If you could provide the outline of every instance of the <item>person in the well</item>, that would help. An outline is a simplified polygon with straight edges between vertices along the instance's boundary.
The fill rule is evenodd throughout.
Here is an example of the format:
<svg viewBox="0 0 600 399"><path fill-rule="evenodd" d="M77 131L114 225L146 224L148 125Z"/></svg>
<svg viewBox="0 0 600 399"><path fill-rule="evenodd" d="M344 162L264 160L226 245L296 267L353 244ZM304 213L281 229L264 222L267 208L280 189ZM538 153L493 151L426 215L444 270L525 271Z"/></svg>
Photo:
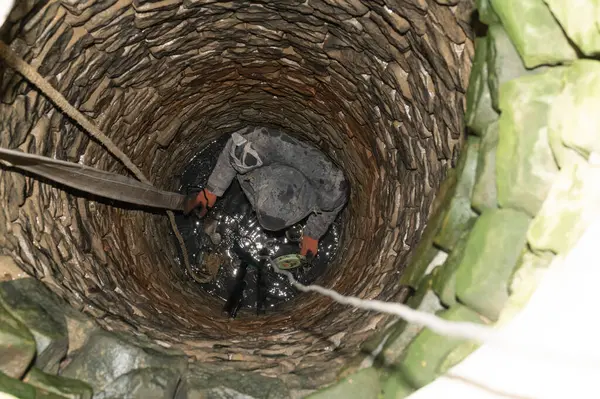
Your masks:
<svg viewBox="0 0 600 399"><path fill-rule="evenodd" d="M308 217L301 240L300 254L308 257L317 255L319 239L326 233L338 214L346 204L348 196L348 183L342 171L338 168L320 151L286 134L272 128L246 128L232 134L221 154L204 190L187 198L184 208L185 214L201 205L200 216L204 216L209 208L213 207L218 197L222 196L236 177L254 209L261 227L267 230L276 231L289 227Z"/></svg>

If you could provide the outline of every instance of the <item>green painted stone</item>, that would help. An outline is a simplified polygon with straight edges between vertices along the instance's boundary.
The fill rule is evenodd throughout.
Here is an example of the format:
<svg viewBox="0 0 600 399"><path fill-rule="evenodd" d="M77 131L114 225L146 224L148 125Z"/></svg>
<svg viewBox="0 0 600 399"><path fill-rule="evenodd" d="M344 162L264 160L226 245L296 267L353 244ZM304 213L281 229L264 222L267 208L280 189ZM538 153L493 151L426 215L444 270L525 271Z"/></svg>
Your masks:
<svg viewBox="0 0 600 399"><path fill-rule="evenodd" d="M193 363L182 377L176 392L174 399L208 398L231 399L236 399L240 398L249 399L288 399L290 394L287 388L281 380L262 376L256 373L245 372L223 371L211 366Z"/></svg>
<svg viewBox="0 0 600 399"><path fill-rule="evenodd" d="M561 90L564 68L554 68L540 74L518 78L503 85L500 94L500 105L502 112L499 121L499 136L496 157L496 177L498 202L501 207L507 207L523 211L531 216L535 216L542 204L558 171L558 167L549 143L548 132L548 120L550 104Z"/></svg>
<svg viewBox="0 0 600 399"><path fill-rule="evenodd" d="M563 90L552 104L548 125L550 131L555 133L561 138L564 145L577 151L587 158L590 153L595 152L600 153L600 114L598 110L600 106L600 61L582 60L576 62L566 70L564 79L565 85Z"/></svg>
<svg viewBox="0 0 600 399"><path fill-rule="evenodd" d="M543 65L550 65L578 59L576 52L569 43L561 28L546 5L543 0L489 0L522 58L526 67L531 68Z"/></svg>
<svg viewBox="0 0 600 399"><path fill-rule="evenodd" d="M472 66L466 98L467 98L467 104L465 116L465 123L475 135L482 135L488 125L492 122L498 119L498 114L493 108L488 82L487 43L487 38L475 38L475 55Z"/></svg>
<svg viewBox="0 0 600 399"><path fill-rule="evenodd" d="M92 388L87 384L81 381L48 374L33 366L24 378L24 382L25 382L39 389L56 394L69 399L92 399Z"/></svg>
<svg viewBox="0 0 600 399"><path fill-rule="evenodd" d="M387 365L396 363L403 355L405 349L413 339L423 328L419 325L406 323L404 320L400 319L392 327L378 360L382 364ZM424 277L414 295L405 303L411 308L430 313L433 313L443 308L437 296L431 289L436 273L432 273Z"/></svg>
<svg viewBox="0 0 600 399"><path fill-rule="evenodd" d="M559 254L563 254L569 251L579 239L585 230L594 219L600 216L600 167L581 162L567 165L560 171L540 211L531 224L527 236L530 245L534 251L551 251Z"/></svg>
<svg viewBox="0 0 600 399"><path fill-rule="evenodd" d="M407 349L399 370L409 383L416 388L420 388L431 382L445 371L441 367L448 355L464 341L439 335L428 329L424 329L411 343ZM446 320L459 321L465 321L477 323L484 323L485 319L469 308L459 304L457 304L452 307L444 311L438 312L438 316Z"/></svg>
<svg viewBox="0 0 600 399"><path fill-rule="evenodd" d="M498 206L496 178L496 156L499 133L498 122L492 122L486 129L481 141L478 157L475 181L471 201L471 205L474 210L480 213L487 209L492 209Z"/></svg>
<svg viewBox="0 0 600 399"><path fill-rule="evenodd" d="M487 51L487 61L488 83L491 99L494 109L499 110L499 91L502 84L523 75L535 73L534 71L528 71L525 67L521 58L502 25L497 24L489 26L488 30L487 39L488 48Z"/></svg>
<svg viewBox="0 0 600 399"><path fill-rule="evenodd" d="M0 372L0 393L5 393L19 399L65 399L65 397L41 389L37 389L33 386L25 383L17 379L11 378Z"/></svg>
<svg viewBox="0 0 600 399"><path fill-rule="evenodd" d="M15 318L0 304L0 372L6 374L8 377L21 378L34 358L36 349L34 337L30 332L25 325Z"/></svg>
<svg viewBox="0 0 600 399"><path fill-rule="evenodd" d="M440 272L435 277L433 281L433 289L440 299L443 304L448 307L455 305L457 303L456 298L456 293L455 289L456 283L456 274L464 255L470 231L467 231L463 233L455 247L449 255L445 262L442 266Z"/></svg>
<svg viewBox="0 0 600 399"><path fill-rule="evenodd" d="M453 197L450 203L448 211L442 220L440 229L434 239L434 243L446 251L451 251L458 241L463 232L469 230L475 221L477 214L471 209L471 199L475 178L477 159L480 143L480 138L473 136L468 136L465 148L458 166L457 167L458 177Z"/></svg>
<svg viewBox="0 0 600 399"><path fill-rule="evenodd" d="M135 370L120 376L102 391L94 395L94 399L118 399L126 397L150 399L170 399L174 396L181 375L178 370L159 368L145 368Z"/></svg>
<svg viewBox="0 0 600 399"><path fill-rule="evenodd" d="M186 370L187 361L183 353L164 349L158 346L152 346L144 347L142 342L136 338L135 341L126 335L112 333L102 330L97 330L92 333L83 347L73 355L68 364L61 373L62 376L82 380L92 386L94 392L101 392L119 377L136 369L147 368L170 368L182 373Z"/></svg>
<svg viewBox="0 0 600 399"><path fill-rule="evenodd" d="M415 389L399 375L393 374L387 378L383 384L382 391L381 399L403 399L407 397L415 391Z"/></svg>
<svg viewBox="0 0 600 399"><path fill-rule="evenodd" d="M487 25L498 23L499 19L497 15L490 4L490 0L477 0L475 1L479 16L479 20L483 23Z"/></svg>
<svg viewBox="0 0 600 399"><path fill-rule="evenodd" d="M39 368L50 373L57 373L60 361L66 356L68 344L68 333L64 316L64 306L60 305L62 301L38 280L31 278L25 278L0 283L0 300L12 315L18 319L29 328L35 338L37 350L35 365Z"/></svg>
<svg viewBox="0 0 600 399"><path fill-rule="evenodd" d="M500 313L508 297L508 281L517 262L519 256L526 243L526 234L531 220L525 213L510 209L491 209L483 212L475 224L469 236L463 259L456 274L456 294L459 301L491 320L497 320Z"/></svg>
<svg viewBox="0 0 600 399"><path fill-rule="evenodd" d="M598 0L544 0L551 11L554 18L556 18L568 36L585 55L594 55L600 51L600 31L597 24L600 10L600 5Z"/></svg>
<svg viewBox="0 0 600 399"><path fill-rule="evenodd" d="M308 396L307 399L378 399L381 389L379 372L372 367L361 370L330 387L326 388Z"/></svg>

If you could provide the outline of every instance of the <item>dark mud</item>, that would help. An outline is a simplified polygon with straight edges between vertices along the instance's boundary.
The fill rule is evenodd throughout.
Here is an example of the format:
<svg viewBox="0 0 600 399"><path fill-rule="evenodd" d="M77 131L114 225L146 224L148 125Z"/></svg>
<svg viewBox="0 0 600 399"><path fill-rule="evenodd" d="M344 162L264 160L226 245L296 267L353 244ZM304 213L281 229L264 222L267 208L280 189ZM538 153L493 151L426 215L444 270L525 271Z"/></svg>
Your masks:
<svg viewBox="0 0 600 399"><path fill-rule="evenodd" d="M177 215L176 219L178 227L185 241L192 268L216 276L212 282L198 285L205 291L221 299L224 305L231 294L244 268L243 263L247 264L244 277L245 285L240 308L255 311L258 301L267 311L275 309L278 305L295 297L299 292L291 286L287 279L266 266L259 254L267 254L273 258L283 255L299 252L299 238L304 226L305 220L285 230L277 232L264 231L260 226L255 213L235 178L230 187L203 219L194 214L187 216ZM222 149L226 144L228 136L211 143L201 150L184 169L181 178L180 192L186 194L201 191L204 187ZM297 279L307 285L322 275L335 256L338 249L341 217L338 218L320 242L318 254L310 265L291 270ZM260 275L261 290L257 290ZM263 294L259 302L258 292Z"/></svg>

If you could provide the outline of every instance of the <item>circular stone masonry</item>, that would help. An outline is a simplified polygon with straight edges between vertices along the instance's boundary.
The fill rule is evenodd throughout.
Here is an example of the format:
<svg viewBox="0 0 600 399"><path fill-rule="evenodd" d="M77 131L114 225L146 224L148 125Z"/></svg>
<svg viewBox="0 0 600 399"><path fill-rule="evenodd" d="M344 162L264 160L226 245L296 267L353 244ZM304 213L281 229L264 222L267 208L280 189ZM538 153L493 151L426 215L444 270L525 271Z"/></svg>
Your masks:
<svg viewBox="0 0 600 399"><path fill-rule="evenodd" d="M0 32L2 38L70 101L100 127L158 187L176 191L184 166L209 142L249 124L279 127L325 151L345 171L352 188L337 258L317 282L343 294L392 301L403 300L407 292L399 283L402 272L423 231L434 198L447 169L455 165L462 142L464 99L474 49L468 24L472 11L471 2L420 0L334 0L220 1L195 0L145 1L47 1L19 1ZM221 304L185 276L164 214L112 207L109 203L73 196L49 184L4 171L0 175L0 251L77 308L91 314L107 329L143 333L205 362L282 377L291 387L313 388L332 382L344 364L359 353L359 344L389 320L384 316L340 306L321 296L309 294L296 297L277 312L229 321L221 315ZM0 113L2 124L1 145L126 174L126 170L15 72L6 68L2 72Z"/></svg>

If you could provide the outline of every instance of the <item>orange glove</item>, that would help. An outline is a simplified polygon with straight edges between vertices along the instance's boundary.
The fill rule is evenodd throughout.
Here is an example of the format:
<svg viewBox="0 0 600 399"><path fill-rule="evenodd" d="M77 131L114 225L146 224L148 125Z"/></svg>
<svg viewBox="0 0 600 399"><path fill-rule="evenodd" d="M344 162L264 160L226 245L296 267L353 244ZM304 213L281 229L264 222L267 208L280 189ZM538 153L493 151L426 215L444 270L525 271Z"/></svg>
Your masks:
<svg viewBox="0 0 600 399"><path fill-rule="evenodd" d="M205 216L209 208L213 207L216 201L217 196L206 189L202 190L202 191L195 195L188 196L184 203L184 214L188 214L192 210L198 206L202 206L200 213L200 217Z"/></svg>
<svg viewBox="0 0 600 399"><path fill-rule="evenodd" d="M307 236L303 236L301 243L301 248L300 255L304 256L308 256L309 252L313 257L316 256L318 249L318 240Z"/></svg>

